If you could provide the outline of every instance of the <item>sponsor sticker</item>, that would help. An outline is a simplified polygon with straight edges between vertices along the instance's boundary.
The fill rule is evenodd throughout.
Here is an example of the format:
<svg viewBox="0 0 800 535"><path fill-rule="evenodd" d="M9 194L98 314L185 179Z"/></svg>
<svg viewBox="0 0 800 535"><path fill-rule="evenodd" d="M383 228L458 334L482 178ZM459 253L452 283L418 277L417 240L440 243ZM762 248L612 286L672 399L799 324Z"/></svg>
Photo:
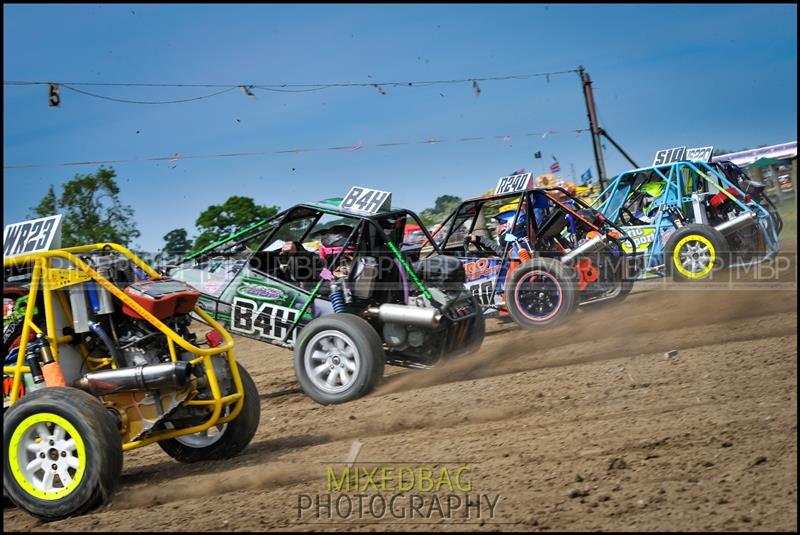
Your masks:
<svg viewBox="0 0 800 535"><path fill-rule="evenodd" d="M501 261L498 259L480 258L476 260L464 263L464 267L467 281L472 281L481 278L493 276L499 272Z"/></svg>
<svg viewBox="0 0 800 535"><path fill-rule="evenodd" d="M636 247L636 251L640 252L650 247L656 235L655 232L655 228L626 227L624 229L628 235L633 241ZM630 245L627 241L622 241L622 249L627 252L632 252L632 249Z"/></svg>
<svg viewBox="0 0 800 535"><path fill-rule="evenodd" d="M280 302L285 301L287 297L285 293L278 288L270 286L248 285L243 285L237 289L237 294L243 297L267 301L276 301Z"/></svg>

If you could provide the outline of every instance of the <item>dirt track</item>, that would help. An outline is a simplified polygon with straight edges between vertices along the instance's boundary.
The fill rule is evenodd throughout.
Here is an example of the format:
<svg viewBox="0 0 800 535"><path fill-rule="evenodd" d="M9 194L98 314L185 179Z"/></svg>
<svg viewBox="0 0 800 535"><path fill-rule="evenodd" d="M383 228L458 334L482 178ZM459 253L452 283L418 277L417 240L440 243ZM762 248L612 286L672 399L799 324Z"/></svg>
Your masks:
<svg viewBox="0 0 800 535"><path fill-rule="evenodd" d="M509 323L488 322L488 333L480 353L427 373L389 368L383 385L373 395L345 405L322 407L303 395L295 381L289 351L237 338L237 356L254 377L262 398L262 422L254 442L235 460L198 466L179 465L154 445L126 455L122 486L109 506L92 514L43 525L17 509L4 508L4 529L53 531L393 529L574 530L797 530L797 290L796 267L773 289L697 289L641 283L623 304L580 311L569 325L531 334ZM474 492L501 496L493 518L434 520L438 525L423 524L424 519L382 519L317 520L307 515L298 521L298 495L325 494L325 466L344 462L355 439L364 443L357 462L470 465Z"/></svg>

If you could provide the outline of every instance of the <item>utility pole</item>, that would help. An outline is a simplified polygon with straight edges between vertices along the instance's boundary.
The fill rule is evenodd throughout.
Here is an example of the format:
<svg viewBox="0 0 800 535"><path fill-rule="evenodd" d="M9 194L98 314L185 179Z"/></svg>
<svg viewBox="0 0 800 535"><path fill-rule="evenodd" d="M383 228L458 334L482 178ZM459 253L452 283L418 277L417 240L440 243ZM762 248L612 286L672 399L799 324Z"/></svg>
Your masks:
<svg viewBox="0 0 800 535"><path fill-rule="evenodd" d="M586 105L593 146L595 161L597 169L599 186L601 191L605 188L605 170L601 143L600 139L601 131L597 121L596 112L589 74L584 70L583 66L578 66L578 73L581 78Z"/></svg>

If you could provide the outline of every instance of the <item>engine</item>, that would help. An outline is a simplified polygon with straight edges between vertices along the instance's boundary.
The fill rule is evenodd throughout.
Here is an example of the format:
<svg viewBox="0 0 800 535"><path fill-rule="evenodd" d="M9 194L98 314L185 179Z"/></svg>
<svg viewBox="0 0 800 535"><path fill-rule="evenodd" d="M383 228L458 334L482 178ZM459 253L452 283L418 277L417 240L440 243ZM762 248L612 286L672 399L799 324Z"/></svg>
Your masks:
<svg viewBox="0 0 800 535"><path fill-rule="evenodd" d="M97 256L83 259L92 263L93 267L139 306L135 307L113 298L107 289L92 281L69 287L73 321L72 330L88 349L87 364L93 363L94 370L83 373L72 382L73 386L102 397L120 416L121 427L131 426L130 433L140 436L168 421L174 426L190 426L208 417L204 407L181 405L185 399L212 399L204 366L190 364L196 355L174 344L177 361L171 359L169 338L152 323L154 319L161 322L187 342L197 346L197 336L191 329L192 319L190 315L199 297L199 292L184 282L167 278L136 280L133 266L127 261L116 263L108 256ZM223 396L234 392L235 388L227 359L213 358L212 363ZM211 345L213 337L206 336Z"/></svg>
<svg viewBox="0 0 800 535"><path fill-rule="evenodd" d="M471 293L465 289L465 272L462 262L456 258L447 256L431 256L414 263L414 271L426 288L429 295L413 291L405 305L385 304L368 309L369 314L380 320L383 337L390 351L404 359L406 365L430 366L443 357L464 347L467 343L474 321L469 318L483 314L475 303Z"/></svg>

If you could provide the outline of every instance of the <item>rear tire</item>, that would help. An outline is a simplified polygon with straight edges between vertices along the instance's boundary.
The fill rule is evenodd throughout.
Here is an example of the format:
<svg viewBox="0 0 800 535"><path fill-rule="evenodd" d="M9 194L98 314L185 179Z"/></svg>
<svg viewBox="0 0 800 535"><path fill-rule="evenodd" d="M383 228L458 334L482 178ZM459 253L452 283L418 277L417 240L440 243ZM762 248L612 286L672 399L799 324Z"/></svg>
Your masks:
<svg viewBox="0 0 800 535"><path fill-rule="evenodd" d="M689 224L677 230L671 234L665 245L664 253L665 273L676 281L681 282L706 280L712 277L715 273L727 267L729 258L727 241L721 233L712 227L699 224Z"/></svg>
<svg viewBox="0 0 800 535"><path fill-rule="evenodd" d="M382 340L372 326L366 320L351 314L337 313L316 318L302 329L294 350L294 367L296 376L304 392L318 403L326 405L346 402L364 396L372 390L382 377L385 361Z"/></svg>
<svg viewBox="0 0 800 535"><path fill-rule="evenodd" d="M260 420L260 398L254 382L245 368L237 363L238 368L244 391L244 404L238 416L232 421L220 426L213 426L207 431L165 440L158 443L162 450L178 461L184 463L191 463L212 460L228 459L237 455L250 443L258 428ZM213 429L216 434L210 434Z"/></svg>
<svg viewBox="0 0 800 535"><path fill-rule="evenodd" d="M47 387L29 393L6 411L3 422L4 462L4 489L13 503L39 519L50 521L81 514L105 502L119 483L123 460L121 438L113 417L98 399L78 389L65 387Z"/></svg>
<svg viewBox="0 0 800 535"><path fill-rule="evenodd" d="M505 288L505 300L510 314L517 323L526 328L535 328L558 324L571 314L577 304L577 286L573 270L556 259L548 258L535 258L521 264L513 273Z"/></svg>

